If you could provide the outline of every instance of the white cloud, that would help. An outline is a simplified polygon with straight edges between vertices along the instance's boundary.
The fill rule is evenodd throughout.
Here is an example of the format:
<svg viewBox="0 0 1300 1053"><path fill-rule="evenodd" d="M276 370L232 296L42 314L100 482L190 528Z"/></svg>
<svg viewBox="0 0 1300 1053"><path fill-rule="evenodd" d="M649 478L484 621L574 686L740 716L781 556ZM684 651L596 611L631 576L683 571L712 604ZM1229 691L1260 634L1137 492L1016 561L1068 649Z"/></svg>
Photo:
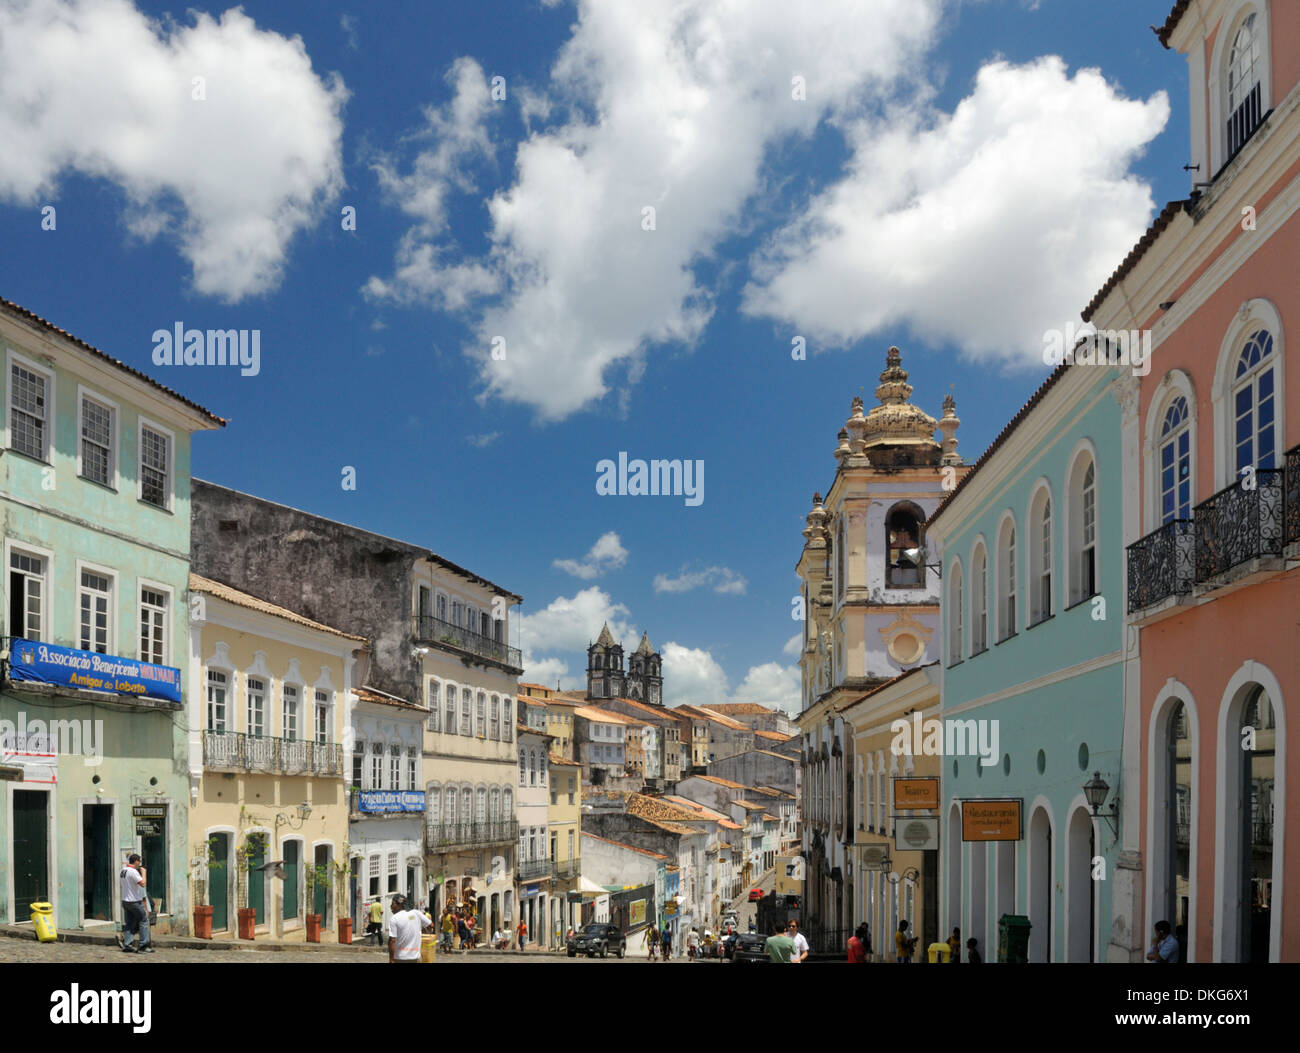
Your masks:
<svg viewBox="0 0 1300 1053"><path fill-rule="evenodd" d="M864 91L891 92L931 42L942 0L826 0L797 8L782 0L703 4L664 0L619 4L580 0L573 32L554 63L546 95L515 90L528 121L551 121L518 144L512 184L489 200L489 252L481 259L463 259L440 235L442 224L425 220L399 246L392 279L371 278L371 294L467 310L474 338L465 352L477 360L486 394L534 406L540 419L559 420L636 378L648 349L659 343L690 344L699 337L713 310L713 291L700 285L693 271L723 239L752 224L767 190L762 167L773 150L812 133L822 120L858 103ZM452 178L439 162L441 142L417 159L409 175L385 180L405 209L418 217L441 214ZM494 337L505 337L508 355L494 359L487 351ZM644 207L656 209L655 230L642 229ZM481 124L487 119L481 105L461 111ZM794 99L796 76L804 79L806 99ZM447 121L454 153L460 123Z"/></svg>
<svg viewBox="0 0 1300 1053"><path fill-rule="evenodd" d="M625 564L628 552L622 545L618 533L610 531L602 535L582 559L555 559L552 565L556 568L581 579L590 580L610 570L619 569Z"/></svg>
<svg viewBox="0 0 1300 1053"><path fill-rule="evenodd" d="M466 442L477 448L484 448L496 441L502 434L498 431L491 432L467 437Z"/></svg>
<svg viewBox="0 0 1300 1053"><path fill-rule="evenodd" d="M788 713L799 712L801 693L801 675L797 666L783 666L774 661L750 667L736 690L731 691L726 673L708 650L685 647L670 641L663 648L664 692L666 704L672 706L684 704L707 705L723 702L753 702L778 708Z"/></svg>
<svg viewBox="0 0 1300 1053"><path fill-rule="evenodd" d="M854 151L843 179L812 200L805 212L773 236L754 264L755 279L744 292L746 312L781 319L820 340L840 344L904 325L931 341L952 342L974 358L1042 362L1043 333L1073 319L1145 228L1154 206L1149 186L1127 174L1129 165L1166 124L1170 105L1163 91L1144 101L1126 100L1093 69L1069 76L1063 61L1051 55L1020 67L997 61L981 68L972 92L950 116L907 105L891 111L883 127L863 118L847 130Z"/></svg>
<svg viewBox="0 0 1300 1053"><path fill-rule="evenodd" d="M558 681L562 686L561 690L569 690L577 688L585 688L585 678L574 677L569 675L567 662L559 658L532 659L525 663L524 673L521 677L522 681L540 684L553 689Z"/></svg>
<svg viewBox="0 0 1300 1053"><path fill-rule="evenodd" d="M783 666L776 662L769 662L749 668L744 679L733 695L735 701L752 702L779 708L788 713L800 711L802 674L797 666Z"/></svg>
<svg viewBox="0 0 1300 1053"><path fill-rule="evenodd" d="M340 27L346 38L349 49L354 51L358 49L358 42L356 34L357 20L355 16L344 13L340 15Z"/></svg>
<svg viewBox="0 0 1300 1053"><path fill-rule="evenodd" d="M628 608L612 601L609 595L596 585L578 592L574 597L557 597L544 609L534 614L520 615L521 638L526 660L531 655L554 651L585 652L590 643L596 639L604 623L608 622L612 634L621 642L633 637L635 627L627 620Z"/></svg>
<svg viewBox="0 0 1300 1053"><path fill-rule="evenodd" d="M796 633L787 641L782 650L785 655L793 657L798 657L802 651L803 647L803 633Z"/></svg>
<svg viewBox="0 0 1300 1053"><path fill-rule="evenodd" d="M317 76L301 39L261 30L237 7L218 19L196 12L192 27L152 21L125 0L37 0L0 6L0 199L28 204L57 198L57 176L70 170L117 184L127 197L126 225L136 237L173 237L192 268L196 291L232 302L277 286L293 235L324 215L320 206L336 197L343 184L340 150L345 89L338 75ZM193 99L195 77L203 77L204 100Z"/></svg>
<svg viewBox="0 0 1300 1053"><path fill-rule="evenodd" d="M657 593L671 593L688 592L700 587L710 587L714 592L724 594L745 594L748 583L745 578L728 568L719 566L713 566L699 571L687 571L684 566L676 578L660 573L654 578L653 587Z"/></svg>

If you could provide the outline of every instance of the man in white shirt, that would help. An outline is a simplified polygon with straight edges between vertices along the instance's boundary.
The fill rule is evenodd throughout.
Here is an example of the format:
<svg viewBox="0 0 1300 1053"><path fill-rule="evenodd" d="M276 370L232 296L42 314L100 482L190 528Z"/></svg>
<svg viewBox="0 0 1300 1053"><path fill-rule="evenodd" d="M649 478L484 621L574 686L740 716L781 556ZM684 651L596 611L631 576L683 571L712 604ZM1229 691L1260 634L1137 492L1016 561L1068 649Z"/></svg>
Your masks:
<svg viewBox="0 0 1300 1053"><path fill-rule="evenodd" d="M124 952L154 953L150 939L147 904L146 875L139 854L132 853L122 868L119 875L123 916L122 948ZM138 936L138 946L132 946L132 936Z"/></svg>
<svg viewBox="0 0 1300 1053"><path fill-rule="evenodd" d="M799 963L806 960L810 952L810 948L807 940L798 930L798 920L791 920L788 924L788 935L793 940L795 947L791 959L791 963Z"/></svg>
<svg viewBox="0 0 1300 1053"><path fill-rule="evenodd" d="M394 896L390 903L389 938L389 963L420 962L421 936L422 930L432 928L432 920L425 914L415 909L407 910L405 897L399 894Z"/></svg>

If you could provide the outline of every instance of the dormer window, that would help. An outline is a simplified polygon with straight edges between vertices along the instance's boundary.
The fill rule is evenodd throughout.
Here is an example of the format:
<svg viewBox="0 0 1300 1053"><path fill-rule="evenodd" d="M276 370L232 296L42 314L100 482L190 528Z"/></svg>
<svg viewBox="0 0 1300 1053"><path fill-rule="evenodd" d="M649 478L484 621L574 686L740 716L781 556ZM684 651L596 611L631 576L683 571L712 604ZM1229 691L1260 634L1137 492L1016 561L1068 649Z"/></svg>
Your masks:
<svg viewBox="0 0 1300 1053"><path fill-rule="evenodd" d="M1259 125L1263 113L1261 87L1261 42L1257 27L1258 16L1254 12L1244 20L1233 38L1227 66L1228 117L1227 122L1227 157L1231 158L1251 136Z"/></svg>

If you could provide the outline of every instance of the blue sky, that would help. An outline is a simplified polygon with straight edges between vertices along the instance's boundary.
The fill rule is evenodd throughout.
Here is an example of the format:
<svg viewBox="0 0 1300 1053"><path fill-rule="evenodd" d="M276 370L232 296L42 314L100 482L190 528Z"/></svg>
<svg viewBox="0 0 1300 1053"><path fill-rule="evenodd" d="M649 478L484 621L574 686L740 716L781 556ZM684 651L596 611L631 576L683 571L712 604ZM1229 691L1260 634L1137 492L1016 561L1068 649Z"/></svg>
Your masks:
<svg viewBox="0 0 1300 1053"><path fill-rule="evenodd" d="M1166 18L1171 0L823 0L811 13L781 2L411 3L248 2L240 9L110 1L0 0L1 293L231 419L226 431L195 440L197 476L431 547L526 597L517 632L533 679L578 683L587 645L606 617L631 647L644 627L665 654L668 701L797 703L790 602L810 494L831 484L835 438L857 393L869 402L889 344L901 346L918 404L937 417L945 393L958 400L960 453L974 460L1044 376L1043 332L1073 320L1166 201L1187 194L1186 64L1148 29ZM260 372L153 365L152 332L175 324L261 330ZM596 463L619 455L704 461L704 501L596 494ZM343 466L357 469L356 491L341 488ZM44 205L55 206L56 229L41 229ZM794 338L807 342L807 360L791 359Z"/></svg>

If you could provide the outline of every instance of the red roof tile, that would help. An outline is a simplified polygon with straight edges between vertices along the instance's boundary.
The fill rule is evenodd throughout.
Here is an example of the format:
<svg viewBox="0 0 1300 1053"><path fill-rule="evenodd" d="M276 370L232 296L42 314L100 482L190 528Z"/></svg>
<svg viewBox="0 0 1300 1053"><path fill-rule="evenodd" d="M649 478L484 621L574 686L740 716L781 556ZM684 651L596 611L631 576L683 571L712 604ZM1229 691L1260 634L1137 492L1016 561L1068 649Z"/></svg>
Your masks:
<svg viewBox="0 0 1300 1053"><path fill-rule="evenodd" d="M584 830L581 837L587 837L631 851L657 859L666 860L667 856L624 843L601 837Z"/></svg>
<svg viewBox="0 0 1300 1053"><path fill-rule="evenodd" d="M1172 10L1168 16L1163 26L1156 31L1161 44L1167 49L1169 48L1169 39L1179 22L1190 6L1190 0L1177 0Z"/></svg>

